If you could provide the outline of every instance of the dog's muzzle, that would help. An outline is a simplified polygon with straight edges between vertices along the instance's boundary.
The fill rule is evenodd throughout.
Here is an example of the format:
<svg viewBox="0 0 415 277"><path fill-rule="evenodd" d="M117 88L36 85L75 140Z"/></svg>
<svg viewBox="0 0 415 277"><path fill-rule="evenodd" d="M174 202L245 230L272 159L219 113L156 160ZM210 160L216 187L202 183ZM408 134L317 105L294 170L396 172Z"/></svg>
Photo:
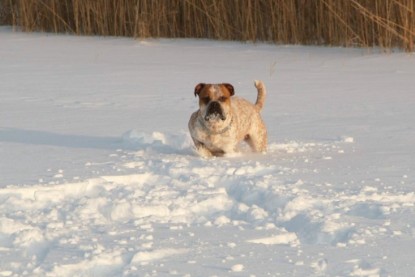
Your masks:
<svg viewBox="0 0 415 277"><path fill-rule="evenodd" d="M208 105L207 110L205 117L206 122L207 121L218 118L222 120L222 121L226 120L226 116L225 116L222 108L219 102L215 101L213 101Z"/></svg>

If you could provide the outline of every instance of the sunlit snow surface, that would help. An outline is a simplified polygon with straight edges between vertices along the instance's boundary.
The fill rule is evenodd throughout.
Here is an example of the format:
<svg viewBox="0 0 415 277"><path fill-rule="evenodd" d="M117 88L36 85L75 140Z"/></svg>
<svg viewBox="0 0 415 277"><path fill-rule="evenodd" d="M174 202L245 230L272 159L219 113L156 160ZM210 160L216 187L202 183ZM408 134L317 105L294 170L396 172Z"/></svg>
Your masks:
<svg viewBox="0 0 415 277"><path fill-rule="evenodd" d="M3 27L0 31L0 276L350 276L410 276L414 274L415 221L415 55L402 53L387 54L372 50L248 44L202 40L141 40L42 34L22 34ZM256 97L253 79L263 79L268 91L263 116L269 132L269 151L265 154L250 153L242 144L240 153L225 158L203 159L194 154L186 123L199 104L192 91L199 82L227 82L233 84L238 95L254 101Z"/></svg>

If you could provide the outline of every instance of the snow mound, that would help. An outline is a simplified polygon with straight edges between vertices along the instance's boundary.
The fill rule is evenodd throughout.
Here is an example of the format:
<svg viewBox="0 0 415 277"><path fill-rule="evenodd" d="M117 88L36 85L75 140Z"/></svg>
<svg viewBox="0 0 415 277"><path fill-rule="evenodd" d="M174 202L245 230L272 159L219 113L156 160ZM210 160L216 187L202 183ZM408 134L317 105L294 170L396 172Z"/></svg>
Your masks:
<svg viewBox="0 0 415 277"><path fill-rule="evenodd" d="M186 131L178 134L167 134L160 132L153 132L150 134L138 131L139 130L129 130L122 135L122 139L123 143L126 148L137 149L144 149L148 150L153 149L157 149L158 152L171 153L186 153L190 153L191 141L190 135Z"/></svg>

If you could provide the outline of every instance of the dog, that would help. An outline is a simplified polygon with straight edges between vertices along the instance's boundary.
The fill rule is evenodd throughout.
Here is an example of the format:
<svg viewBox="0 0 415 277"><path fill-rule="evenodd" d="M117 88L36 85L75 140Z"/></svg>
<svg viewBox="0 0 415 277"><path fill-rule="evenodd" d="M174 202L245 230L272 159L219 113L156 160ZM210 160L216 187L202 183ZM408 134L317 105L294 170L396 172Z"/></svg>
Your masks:
<svg viewBox="0 0 415 277"><path fill-rule="evenodd" d="M266 93L266 88L262 81L255 81L255 86L258 92L256 103L253 104L242 98L235 96L234 87L229 83L211 84L199 83L195 88L194 93L195 97L199 96L199 109L191 115L188 125L196 150L201 156L206 158L215 156L220 157L232 153L237 152L237 148L240 142L245 140L254 152L266 152L267 146L267 129L261 117L260 112L264 105Z"/></svg>

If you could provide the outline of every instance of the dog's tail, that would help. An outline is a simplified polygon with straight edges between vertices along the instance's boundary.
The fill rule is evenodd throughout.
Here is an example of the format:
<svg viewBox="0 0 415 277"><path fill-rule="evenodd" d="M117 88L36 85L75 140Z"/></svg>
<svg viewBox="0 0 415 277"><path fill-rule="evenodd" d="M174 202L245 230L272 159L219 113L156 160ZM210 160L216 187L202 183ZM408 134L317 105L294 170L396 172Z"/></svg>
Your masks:
<svg viewBox="0 0 415 277"><path fill-rule="evenodd" d="M258 93L257 98L255 105L258 109L260 111L263 107L265 101L266 91L265 85L264 85L262 81L258 80L255 80L254 84L257 89Z"/></svg>

